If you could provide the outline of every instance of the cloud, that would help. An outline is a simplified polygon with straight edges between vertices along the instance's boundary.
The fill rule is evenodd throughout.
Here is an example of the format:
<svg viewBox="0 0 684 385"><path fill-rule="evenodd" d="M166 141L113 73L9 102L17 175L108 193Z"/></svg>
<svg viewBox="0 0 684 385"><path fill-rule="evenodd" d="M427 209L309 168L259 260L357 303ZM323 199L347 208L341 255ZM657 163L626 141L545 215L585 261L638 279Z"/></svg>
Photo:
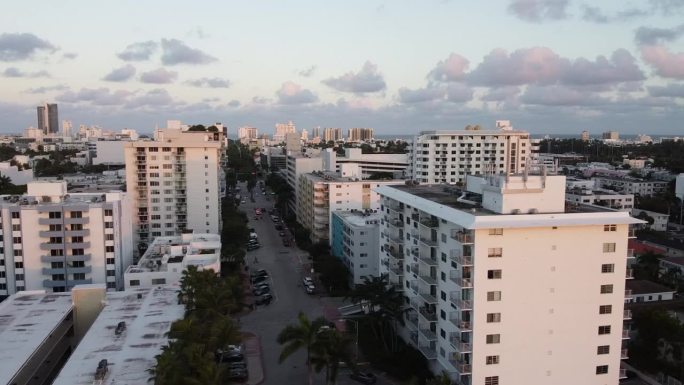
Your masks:
<svg viewBox="0 0 684 385"><path fill-rule="evenodd" d="M178 73L174 71L169 71L164 68L158 68L158 69L147 72L142 73L140 77L140 81L144 83L157 84L165 84L172 83L177 79Z"/></svg>
<svg viewBox="0 0 684 385"><path fill-rule="evenodd" d="M652 45L661 44L664 42L671 42L677 39L684 34L684 24L671 28L663 28L641 27L636 30L635 35L635 40L638 45Z"/></svg>
<svg viewBox="0 0 684 385"><path fill-rule="evenodd" d="M483 101L495 101L497 102L511 100L520 94L521 88L517 86L509 86L505 87L495 88L490 88L488 93L479 98Z"/></svg>
<svg viewBox="0 0 684 385"><path fill-rule="evenodd" d="M238 107L242 104L237 100L232 100L227 104L229 107L236 108Z"/></svg>
<svg viewBox="0 0 684 385"><path fill-rule="evenodd" d="M44 86L35 88L31 88L24 91L25 93L32 94L43 94L48 92L59 91L64 91L69 89L69 87L65 85L61 84L57 85L51 86Z"/></svg>
<svg viewBox="0 0 684 385"><path fill-rule="evenodd" d="M599 56L593 61L584 58L570 59L561 57L546 46L514 50L511 54L502 49L496 49L486 56L478 66L468 74L467 81L474 85L498 87L531 84L549 84L560 83L573 85L611 84L621 82L643 80L645 76L637 65L634 57L627 51L623 49L616 50L609 58Z"/></svg>
<svg viewBox="0 0 684 385"><path fill-rule="evenodd" d="M450 84L447 88L447 100L451 102L462 103L468 102L473 99L474 90L466 85L459 83Z"/></svg>
<svg viewBox="0 0 684 385"><path fill-rule="evenodd" d="M65 52L62 56L63 59L68 60L72 60L78 57L78 54L73 52Z"/></svg>
<svg viewBox="0 0 684 385"><path fill-rule="evenodd" d="M158 43L153 41L145 41L143 42L139 42L133 43L129 45L121 52L117 54L120 59L126 61L144 61L149 60L152 55L157 51L158 47Z"/></svg>
<svg viewBox="0 0 684 385"><path fill-rule="evenodd" d="M131 99L126 103L125 107L137 109L143 107L160 107L179 104L173 101L173 99L166 89L153 89L142 95L137 96Z"/></svg>
<svg viewBox="0 0 684 385"><path fill-rule="evenodd" d="M442 82L449 82L462 80L469 66L469 61L465 57L452 52L448 58L437 63L436 67L429 72L428 77L432 80Z"/></svg>
<svg viewBox="0 0 684 385"><path fill-rule="evenodd" d="M57 50L57 48L49 42L39 38L35 35L30 33L4 33L0 35L0 61L17 61L30 59L37 53L41 51L49 52L51 53Z"/></svg>
<svg viewBox="0 0 684 385"><path fill-rule="evenodd" d="M231 86L231 82L227 79L220 78L216 77L212 78L207 78L203 78L191 80L186 81L186 84L196 87L219 88L228 88Z"/></svg>
<svg viewBox="0 0 684 385"><path fill-rule="evenodd" d="M197 49L191 48L181 41L176 39L162 39L162 55L161 60L164 65L193 64L207 64L216 61L217 59Z"/></svg>
<svg viewBox="0 0 684 385"><path fill-rule="evenodd" d="M191 30L186 33L186 36L191 37L202 39L209 37L209 36L203 29L203 28L199 26Z"/></svg>
<svg viewBox="0 0 684 385"><path fill-rule="evenodd" d="M583 14L582 18L586 21L591 22L603 24L609 22L609 18L600 8L592 6L583 5L582 10L583 8Z"/></svg>
<svg viewBox="0 0 684 385"><path fill-rule="evenodd" d="M276 93L279 104L309 104L318 101L318 96L311 91L303 88L299 85L288 80L287 82L283 83L280 89Z"/></svg>
<svg viewBox="0 0 684 385"><path fill-rule="evenodd" d="M669 84L666 86L655 86L647 87L649 94L654 97L665 97L680 98L684 98L684 84L680 83L678 84Z"/></svg>
<svg viewBox="0 0 684 385"><path fill-rule="evenodd" d="M531 105L556 106L589 106L606 103L608 101L590 92L585 92L565 86L554 85L550 86L529 86L520 98L521 102Z"/></svg>
<svg viewBox="0 0 684 385"><path fill-rule="evenodd" d="M414 90L403 87L398 90L398 94L399 102L405 104L409 104L429 102L436 100L444 99L446 96L446 90L442 87L428 87Z"/></svg>
<svg viewBox="0 0 684 385"><path fill-rule="evenodd" d="M95 89L83 88L76 92L68 91L55 97L57 101L65 103L89 103L95 105L105 106L120 105L124 104L132 94L131 92L123 90L112 91L108 88L99 88Z"/></svg>
<svg viewBox="0 0 684 385"><path fill-rule="evenodd" d="M314 73L316 71L317 67L315 65L303 70L302 70L298 72L299 76L306 77L311 77Z"/></svg>
<svg viewBox="0 0 684 385"><path fill-rule="evenodd" d="M532 22L540 22L546 20L558 20L567 18L568 16L566 11L569 4L569 0L512 0L508 7L508 11L517 17L525 21Z"/></svg>
<svg viewBox="0 0 684 385"><path fill-rule="evenodd" d="M123 82L129 80L136 74L136 70L134 66L130 64L127 64L124 66L113 70L102 79L106 81L119 82Z"/></svg>
<svg viewBox="0 0 684 385"><path fill-rule="evenodd" d="M369 93L382 91L387 87L383 76L378 70L377 66L369 61L366 62L358 73L350 72L335 78L329 78L322 81L325 84L332 88L342 92L361 93Z"/></svg>
<svg viewBox="0 0 684 385"><path fill-rule="evenodd" d="M678 53L671 53L667 48L657 45L652 46L645 46L641 47L642 59L647 63L654 68L656 74L665 78L684 79L684 52Z"/></svg>
<svg viewBox="0 0 684 385"><path fill-rule="evenodd" d="M4 77L13 78L47 78L51 77L49 73L43 70L35 72L27 73L15 67L9 67L4 70L3 75Z"/></svg>

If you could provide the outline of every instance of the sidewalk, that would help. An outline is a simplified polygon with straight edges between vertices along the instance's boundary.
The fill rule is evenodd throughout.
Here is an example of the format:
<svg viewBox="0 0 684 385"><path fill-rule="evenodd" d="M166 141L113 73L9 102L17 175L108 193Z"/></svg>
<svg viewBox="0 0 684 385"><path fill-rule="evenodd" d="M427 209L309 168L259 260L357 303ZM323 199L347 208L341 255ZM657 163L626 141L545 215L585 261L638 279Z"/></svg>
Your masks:
<svg viewBox="0 0 684 385"><path fill-rule="evenodd" d="M254 385L261 384L264 380L265 376L262 358L261 345L259 337L250 332L243 332L243 343L245 347L245 355L247 359L247 366L249 377L245 384Z"/></svg>

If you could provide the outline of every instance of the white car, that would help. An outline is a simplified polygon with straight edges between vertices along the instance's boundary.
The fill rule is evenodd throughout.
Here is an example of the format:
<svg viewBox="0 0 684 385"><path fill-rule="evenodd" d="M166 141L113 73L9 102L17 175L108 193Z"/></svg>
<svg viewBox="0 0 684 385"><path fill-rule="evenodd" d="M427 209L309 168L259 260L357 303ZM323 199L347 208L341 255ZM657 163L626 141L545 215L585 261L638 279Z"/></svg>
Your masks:
<svg viewBox="0 0 684 385"><path fill-rule="evenodd" d="M306 286L313 286L314 284L313 279L310 277L304 277L302 281L305 287Z"/></svg>

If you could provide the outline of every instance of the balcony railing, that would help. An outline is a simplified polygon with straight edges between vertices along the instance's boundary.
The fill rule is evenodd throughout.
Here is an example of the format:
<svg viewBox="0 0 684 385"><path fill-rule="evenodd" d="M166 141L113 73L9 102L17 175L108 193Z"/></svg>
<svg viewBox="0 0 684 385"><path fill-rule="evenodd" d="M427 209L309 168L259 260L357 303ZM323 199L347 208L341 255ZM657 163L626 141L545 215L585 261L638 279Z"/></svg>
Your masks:
<svg viewBox="0 0 684 385"><path fill-rule="evenodd" d="M450 280L460 287L463 288L472 288L473 286L472 282L472 278L467 277L467 278L462 277L462 273L458 270L451 270L450 275Z"/></svg>
<svg viewBox="0 0 684 385"><path fill-rule="evenodd" d="M619 369L619 379L625 379L627 378L626 369Z"/></svg>
<svg viewBox="0 0 684 385"><path fill-rule="evenodd" d="M628 349L621 349L621 359L627 359L629 358L628 353Z"/></svg>
<svg viewBox="0 0 684 385"><path fill-rule="evenodd" d="M449 321L457 328L461 331L468 331L472 330L471 327L471 323L467 321L463 321L458 315L454 315L450 316ZM459 312L454 312L457 313Z"/></svg>
<svg viewBox="0 0 684 385"><path fill-rule="evenodd" d="M419 314L426 320L430 322L434 322L437 320L437 316L436 312L430 312L424 307L420 307L419 310Z"/></svg>
<svg viewBox="0 0 684 385"><path fill-rule="evenodd" d="M420 242L424 244L429 247L436 247L438 244L437 240L430 237L420 236Z"/></svg>
<svg viewBox="0 0 684 385"><path fill-rule="evenodd" d="M627 258L635 258L634 249L628 249L627 252Z"/></svg>
<svg viewBox="0 0 684 385"><path fill-rule="evenodd" d="M422 299L423 299L425 303L432 304L436 304L437 302L437 301L436 297L431 294L422 292L424 293L422 293L419 294Z"/></svg>
<svg viewBox="0 0 684 385"><path fill-rule="evenodd" d="M463 253L459 250L454 249L450 251L451 255L451 259L458 264L468 266L473 265L473 259L472 255L463 255Z"/></svg>
<svg viewBox="0 0 684 385"><path fill-rule="evenodd" d="M460 297L460 293L456 292L456 293L450 295L450 302L461 310L472 310L473 306L473 304L472 300L465 300Z"/></svg>
<svg viewBox="0 0 684 385"><path fill-rule="evenodd" d="M449 340L452 347L459 352L463 353L472 351L472 343L462 342L458 336L454 336L449 339Z"/></svg>
<svg viewBox="0 0 684 385"><path fill-rule="evenodd" d="M429 346L425 345L421 345L417 348L419 348L420 352L424 355L426 359L431 360L437 359L437 355L434 347Z"/></svg>
<svg viewBox="0 0 684 385"><path fill-rule="evenodd" d="M624 309L623 312L623 318L624 320L628 320L632 318L632 311L628 309Z"/></svg>
<svg viewBox="0 0 684 385"><path fill-rule="evenodd" d="M437 336L436 333L429 329L424 329L423 328L419 329L419 331L420 335L426 340L429 341L433 341L437 340Z"/></svg>
<svg viewBox="0 0 684 385"><path fill-rule="evenodd" d="M633 295L632 290L627 289L626 291L625 289L625 299L631 300L633 297Z"/></svg>
<svg viewBox="0 0 684 385"><path fill-rule="evenodd" d="M430 217L422 217L424 218L420 218L419 223L424 226L431 229L436 228L439 226L439 222L436 218Z"/></svg>
<svg viewBox="0 0 684 385"><path fill-rule="evenodd" d="M457 369L457 370L461 375L468 374L472 372L472 368L471 364L463 363L461 360L451 359L449 361L452 366Z"/></svg>
<svg viewBox="0 0 684 385"><path fill-rule="evenodd" d="M627 330L623 330L622 333L622 339L630 339L630 331L628 328Z"/></svg>
<svg viewBox="0 0 684 385"><path fill-rule="evenodd" d="M626 279L633 279L634 277L633 273L633 269L629 268L627 268L626 271Z"/></svg>
<svg viewBox="0 0 684 385"><path fill-rule="evenodd" d="M474 241L474 237L473 233L469 231L465 231L454 229L452 229L451 234L451 238L456 240L460 243L465 244L472 244Z"/></svg>
<svg viewBox="0 0 684 385"><path fill-rule="evenodd" d="M438 263L437 259L429 257L430 256L422 256L424 257L419 257L419 261L429 266L437 266L438 264Z"/></svg>

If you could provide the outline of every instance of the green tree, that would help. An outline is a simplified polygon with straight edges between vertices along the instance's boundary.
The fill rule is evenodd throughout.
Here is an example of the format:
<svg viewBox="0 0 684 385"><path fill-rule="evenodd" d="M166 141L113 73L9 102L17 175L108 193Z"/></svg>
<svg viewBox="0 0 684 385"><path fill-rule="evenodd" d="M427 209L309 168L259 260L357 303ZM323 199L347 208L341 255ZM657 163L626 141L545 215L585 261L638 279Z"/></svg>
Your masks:
<svg viewBox="0 0 684 385"><path fill-rule="evenodd" d="M279 334L277 338L277 342L284 346L279 357L280 364L297 351L306 350L306 363L308 370L308 379L309 385L313 385L313 368L312 357L315 342L316 343L318 334L323 326L327 325L327 322L322 316L312 321L311 322L304 313L300 312L298 316L298 323L287 325Z"/></svg>
<svg viewBox="0 0 684 385"><path fill-rule="evenodd" d="M352 340L346 335L333 328L328 329L320 330L316 335L316 341L313 347L315 353L311 360L315 370L319 372L324 368L327 370L325 376L327 385L335 385L341 362L353 367L355 365L351 348Z"/></svg>

